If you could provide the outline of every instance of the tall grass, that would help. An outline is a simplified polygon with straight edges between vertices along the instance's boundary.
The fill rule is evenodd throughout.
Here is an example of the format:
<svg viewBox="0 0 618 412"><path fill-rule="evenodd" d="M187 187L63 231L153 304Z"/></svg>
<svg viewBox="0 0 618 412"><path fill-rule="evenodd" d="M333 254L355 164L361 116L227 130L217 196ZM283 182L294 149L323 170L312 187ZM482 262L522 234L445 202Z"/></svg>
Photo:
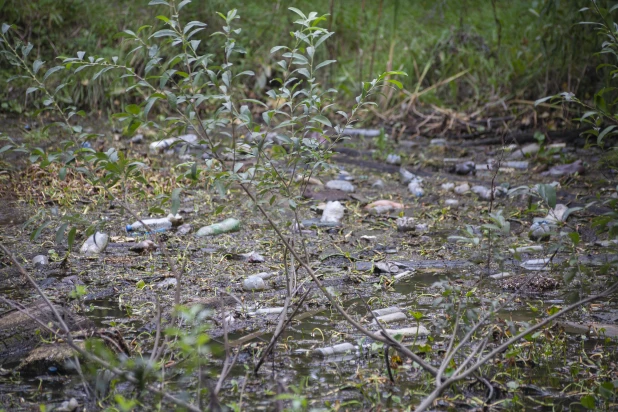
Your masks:
<svg viewBox="0 0 618 412"><path fill-rule="evenodd" d="M530 99L562 91L580 92L588 87L593 90L598 80L589 57L598 46L598 40L589 27L575 25L581 20L578 10L590 2L586 0L532 0L514 1L492 0L418 0L411 2L396 0L313 0L313 9L331 13L329 25L336 34L331 46L319 58L336 58L339 63L322 76L346 98L358 92L360 78L374 77L380 71L405 69L410 75L403 84L407 89L426 88L465 70L467 74L422 96L425 102L465 109L485 104L489 100L516 98ZM112 0L103 2L96 0L0 0L0 7L5 19L16 24L25 40L35 43L37 52L46 60L58 54L74 55L78 50L97 49L101 55L121 54L126 48L115 33L140 22L151 22L153 7L146 7L147 1ZM277 67L265 45L281 43L292 29L293 22L286 8L304 5L301 0L204 0L187 6L187 14L193 19L215 23L215 12L236 8L240 10L248 28L237 37L248 53L236 63L256 72L257 78L246 85L247 94L262 94L268 87L271 79L277 77ZM109 107L121 88L108 86L112 79L102 78L99 84L82 83L74 85L67 91L77 103L86 108ZM214 54L220 52L219 41L204 34L202 41L208 42ZM390 95L386 102L391 105L397 104L404 95ZM2 76L10 74L11 68L2 62Z"/></svg>

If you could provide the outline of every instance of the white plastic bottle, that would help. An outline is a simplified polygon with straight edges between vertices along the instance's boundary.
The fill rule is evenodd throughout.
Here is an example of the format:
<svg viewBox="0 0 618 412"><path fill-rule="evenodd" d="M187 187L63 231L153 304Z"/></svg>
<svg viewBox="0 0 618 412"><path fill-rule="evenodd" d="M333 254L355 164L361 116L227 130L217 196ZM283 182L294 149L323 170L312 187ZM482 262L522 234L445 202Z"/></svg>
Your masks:
<svg viewBox="0 0 618 412"><path fill-rule="evenodd" d="M126 226L126 232L135 232L144 233L150 230L157 232L162 232L172 228L172 222L167 218L161 218L157 219L143 219L141 222L137 221L132 224ZM145 225L141 224L142 221Z"/></svg>

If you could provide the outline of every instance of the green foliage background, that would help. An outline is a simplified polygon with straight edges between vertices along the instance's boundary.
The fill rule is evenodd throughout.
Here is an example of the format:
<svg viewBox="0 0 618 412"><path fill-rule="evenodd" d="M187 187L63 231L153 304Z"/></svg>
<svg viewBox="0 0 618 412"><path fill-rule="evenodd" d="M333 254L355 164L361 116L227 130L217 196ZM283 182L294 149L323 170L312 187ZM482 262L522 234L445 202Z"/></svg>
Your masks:
<svg viewBox="0 0 618 412"><path fill-rule="evenodd" d="M422 97L426 102L466 109L473 108L499 98L521 98L533 100L541 96L566 91L582 94L597 89L602 79L594 69L597 64L588 57L598 50L599 40L592 27L576 24L584 18L578 10L590 3L586 0L535 0L517 1L495 0L315 0L310 2L311 10L332 14L327 26L336 33L325 57L339 60L325 75L329 84L338 88L343 99L358 94L360 79L373 77L387 69L408 71L409 77L403 82L407 90L415 90L420 78L422 87L428 87L465 70L466 74L450 84ZM110 57L128 51L128 45L115 35L125 29L135 29L142 24L150 24L158 8L147 7L147 1L109 0L0 0L3 21L16 25L21 39L34 43L39 58L48 61L59 55L74 56L79 50L96 51L99 55ZM209 22L209 29L201 35L202 41L212 46L212 53L220 53L219 40L208 36L219 27L214 13L236 8L241 12L243 32L237 37L248 53L238 63L256 72L257 76L246 85L246 90L260 95L269 85L269 80L275 77L276 66L268 51L271 45L287 43L294 19L286 9L291 6L308 8L307 2L275 0L203 0L187 5L185 18ZM121 87L109 87L112 79L103 77L98 84L83 81L66 90L82 109L112 108L115 96L123 92ZM5 110L21 110L23 95L17 83L0 96ZM14 69L2 61L1 78L9 77Z"/></svg>

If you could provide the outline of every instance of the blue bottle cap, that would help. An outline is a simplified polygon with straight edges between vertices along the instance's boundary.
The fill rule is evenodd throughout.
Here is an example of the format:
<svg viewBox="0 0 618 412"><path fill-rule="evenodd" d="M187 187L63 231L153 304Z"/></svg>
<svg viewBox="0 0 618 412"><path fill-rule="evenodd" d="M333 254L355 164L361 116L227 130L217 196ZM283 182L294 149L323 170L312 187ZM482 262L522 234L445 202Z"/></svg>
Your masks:
<svg viewBox="0 0 618 412"><path fill-rule="evenodd" d="M127 232L131 232L133 229L131 225L129 224L130 225L126 225L126 230Z"/></svg>

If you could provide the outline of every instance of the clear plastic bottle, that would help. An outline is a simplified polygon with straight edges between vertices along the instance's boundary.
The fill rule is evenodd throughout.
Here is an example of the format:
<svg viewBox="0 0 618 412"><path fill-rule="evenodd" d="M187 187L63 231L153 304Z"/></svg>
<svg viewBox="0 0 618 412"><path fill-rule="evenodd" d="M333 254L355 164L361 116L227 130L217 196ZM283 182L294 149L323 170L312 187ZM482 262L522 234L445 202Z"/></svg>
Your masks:
<svg viewBox="0 0 618 412"><path fill-rule="evenodd" d="M142 219L142 221L145 225L145 226L139 221L137 221L132 224L126 226L126 232L136 232L143 233L147 232L151 230L155 232L163 232L171 228L172 228L172 223L169 218L160 218L158 219Z"/></svg>

